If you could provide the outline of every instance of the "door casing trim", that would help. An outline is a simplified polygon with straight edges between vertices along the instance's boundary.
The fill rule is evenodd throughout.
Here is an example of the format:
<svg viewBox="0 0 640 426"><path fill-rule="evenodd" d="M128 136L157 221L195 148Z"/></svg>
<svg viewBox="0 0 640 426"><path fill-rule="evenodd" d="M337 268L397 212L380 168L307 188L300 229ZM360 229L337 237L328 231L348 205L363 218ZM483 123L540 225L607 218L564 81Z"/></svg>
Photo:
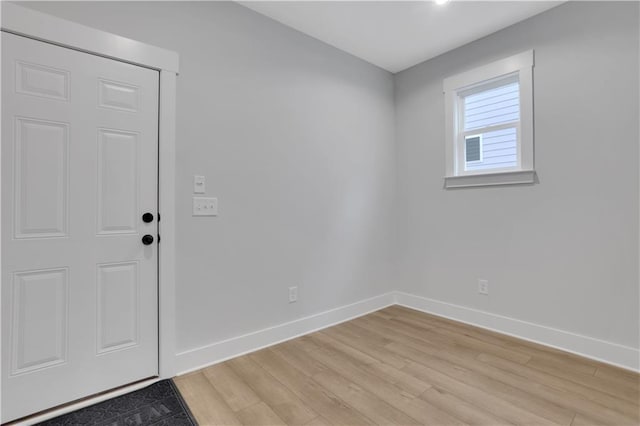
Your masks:
<svg viewBox="0 0 640 426"><path fill-rule="evenodd" d="M175 52L99 30L10 3L1 2L1 31L7 32L68 48L156 70L160 72L158 151L159 158L158 187L158 200L161 219L158 224L158 231L163 241L158 246L158 353L159 379L170 378L175 375L176 342L175 332L175 151L176 107L176 83L179 67L179 55ZM82 401L92 401L92 397ZM3 353L0 345L0 358ZM2 396L0 386L0 401ZM2 255L0 247L0 259Z"/></svg>
<svg viewBox="0 0 640 426"><path fill-rule="evenodd" d="M112 59L158 70L170 71L178 75L179 63L179 57L178 53L162 48L144 43L50 15L12 3L2 3L2 30L42 41Z"/></svg>

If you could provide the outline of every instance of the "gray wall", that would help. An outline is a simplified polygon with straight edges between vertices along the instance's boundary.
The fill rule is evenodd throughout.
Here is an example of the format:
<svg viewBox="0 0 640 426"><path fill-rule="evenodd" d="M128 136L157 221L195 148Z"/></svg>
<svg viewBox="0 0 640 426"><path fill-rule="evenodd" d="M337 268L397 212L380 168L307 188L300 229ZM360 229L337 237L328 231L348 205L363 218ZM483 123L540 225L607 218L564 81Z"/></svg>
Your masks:
<svg viewBox="0 0 640 426"><path fill-rule="evenodd" d="M178 350L186 350L395 289L627 345L638 347L638 155L638 3L569 3L395 75L395 123L393 76L387 73L241 7L230 3L27 3L27 6L181 52L182 66L178 89ZM532 186L443 190L444 140L442 78L533 47L536 52L535 82L536 164L540 182ZM220 214L215 220L190 217L191 176L205 173L209 195L220 197ZM287 304L287 286L300 285L300 302ZM477 278L490 279L490 296L477 295Z"/></svg>
<svg viewBox="0 0 640 426"><path fill-rule="evenodd" d="M398 161L400 259L401 287L406 292L490 312L638 348L638 281L639 108L638 101L638 3L583 2L566 4L405 71L396 75L396 98ZM529 49L535 49L534 87L535 113L535 160L540 184L528 186L442 190L445 165L444 113L442 79L458 72ZM477 278L490 280L490 296L477 294Z"/></svg>
<svg viewBox="0 0 640 426"><path fill-rule="evenodd" d="M23 4L57 16L180 52L181 72L178 79L177 154L177 331L179 352L388 292L392 282L392 202L395 190L393 75L233 3L210 2L42 3ZM216 218L191 217L192 175L206 174L207 195L218 197L220 215ZM289 305L287 287L299 285L299 302Z"/></svg>

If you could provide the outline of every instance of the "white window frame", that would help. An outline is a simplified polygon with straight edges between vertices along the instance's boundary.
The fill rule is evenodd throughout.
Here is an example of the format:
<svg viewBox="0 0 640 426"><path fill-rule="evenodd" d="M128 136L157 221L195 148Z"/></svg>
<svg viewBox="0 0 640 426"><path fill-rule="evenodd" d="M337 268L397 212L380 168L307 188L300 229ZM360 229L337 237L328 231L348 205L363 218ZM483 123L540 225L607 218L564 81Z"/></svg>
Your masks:
<svg viewBox="0 0 640 426"><path fill-rule="evenodd" d="M534 51L529 50L447 78L443 82L445 99L446 151L446 167L445 188L476 186L517 184L530 184L535 182L534 155L533 102L533 79ZM519 83L520 109L520 120L516 126L518 166L509 168L465 171L465 137L478 132L478 128L464 133L461 128L464 107L463 98L479 87L484 88L494 81L499 82L510 77L515 75ZM495 126L496 130L502 127L514 127L513 124Z"/></svg>

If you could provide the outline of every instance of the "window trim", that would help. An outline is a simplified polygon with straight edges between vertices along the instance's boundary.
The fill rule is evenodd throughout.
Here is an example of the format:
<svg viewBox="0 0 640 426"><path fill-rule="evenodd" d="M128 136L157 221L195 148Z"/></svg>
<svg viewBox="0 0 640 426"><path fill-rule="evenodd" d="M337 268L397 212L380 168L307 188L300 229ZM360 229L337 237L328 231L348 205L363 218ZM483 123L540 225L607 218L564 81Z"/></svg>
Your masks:
<svg viewBox="0 0 640 426"><path fill-rule="evenodd" d="M445 101L446 171L445 180L445 188L467 186L478 186L535 183L534 156L533 101L533 80L534 50L529 50L444 79L443 86ZM464 133L458 133L458 120L462 113L461 95L466 95L477 86L484 86L492 80L501 80L510 75L516 75L519 81L520 99L520 121L516 128L519 137L518 152L519 166L502 169L493 169L474 171L464 171L464 152L460 152L460 141L464 142ZM458 163L463 170L456 170Z"/></svg>

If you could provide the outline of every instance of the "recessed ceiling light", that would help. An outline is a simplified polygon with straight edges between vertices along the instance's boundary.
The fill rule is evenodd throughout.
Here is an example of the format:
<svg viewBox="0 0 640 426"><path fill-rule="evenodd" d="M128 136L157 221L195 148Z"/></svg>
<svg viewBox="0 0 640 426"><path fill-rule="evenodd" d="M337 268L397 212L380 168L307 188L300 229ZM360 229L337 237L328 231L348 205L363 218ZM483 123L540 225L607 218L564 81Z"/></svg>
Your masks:
<svg viewBox="0 0 640 426"><path fill-rule="evenodd" d="M449 0L435 0L435 3L439 5L443 5L449 2Z"/></svg>

